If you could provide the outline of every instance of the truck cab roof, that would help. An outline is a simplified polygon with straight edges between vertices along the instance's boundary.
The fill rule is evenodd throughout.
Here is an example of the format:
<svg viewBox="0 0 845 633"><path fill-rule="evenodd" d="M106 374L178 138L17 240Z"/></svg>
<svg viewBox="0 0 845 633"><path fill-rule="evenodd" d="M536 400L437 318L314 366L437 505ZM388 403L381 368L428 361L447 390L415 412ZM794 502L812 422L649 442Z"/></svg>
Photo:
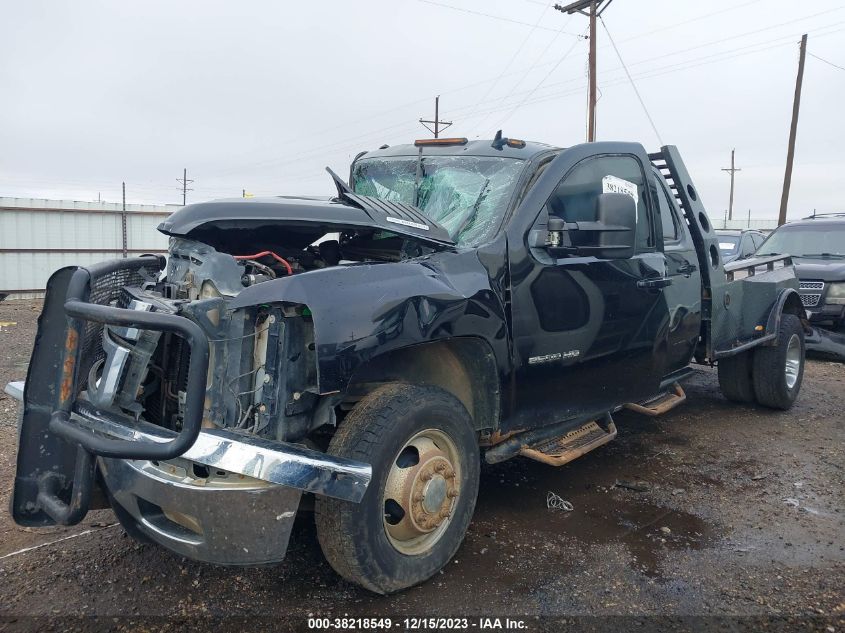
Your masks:
<svg viewBox="0 0 845 633"><path fill-rule="evenodd" d="M468 140L464 143L440 144L428 144L423 146L423 155L448 156L457 156L464 155L515 158L526 160L541 154L560 151L560 147L532 141L520 141L520 146L516 146L506 143L500 146L494 147L494 139L479 139L477 140ZM364 158L379 158L405 156L414 156L418 154L420 147L414 144L402 144L391 146L383 146L376 150L363 152L355 159Z"/></svg>

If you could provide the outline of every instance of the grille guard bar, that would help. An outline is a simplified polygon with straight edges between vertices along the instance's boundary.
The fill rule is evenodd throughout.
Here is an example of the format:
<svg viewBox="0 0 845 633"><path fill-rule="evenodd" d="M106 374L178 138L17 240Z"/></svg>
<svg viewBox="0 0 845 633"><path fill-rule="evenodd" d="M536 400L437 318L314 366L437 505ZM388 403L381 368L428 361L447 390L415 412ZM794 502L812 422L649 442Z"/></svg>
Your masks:
<svg viewBox="0 0 845 633"><path fill-rule="evenodd" d="M52 432L80 445L88 452L105 457L135 459L167 460L182 455L196 441L202 423L205 388L209 359L209 343L206 335L198 325L187 318L175 315L131 310L88 302L93 280L126 268L145 268L151 265L150 256L110 261L75 270L69 284L64 309L70 320L63 358L58 407L51 415L49 427ZM187 378L185 413L182 428L177 437L163 443L140 440L111 439L96 434L71 420L71 413L77 391L76 380L85 376L78 376L79 343L85 321L111 325L174 333L182 337L190 345L191 357ZM163 258L154 255L159 271L163 266Z"/></svg>
<svg viewBox="0 0 845 633"><path fill-rule="evenodd" d="M141 311L116 307L122 287L139 285L163 268L165 259L151 255L96 264L86 269L70 267L57 270L49 279L26 382L10 384L6 391L23 400L15 480L10 506L15 523L26 526L71 525L79 522L91 507L108 507L96 487L98 455L105 459L165 461L178 457L293 489L359 502L372 476L369 464L341 459L294 445L242 436L234 432L201 430L209 362L209 340L202 328L190 319L167 313ZM191 347L191 361L188 367L186 403L182 428L177 432L94 409L80 394L98 353L103 328L99 324L176 333Z"/></svg>

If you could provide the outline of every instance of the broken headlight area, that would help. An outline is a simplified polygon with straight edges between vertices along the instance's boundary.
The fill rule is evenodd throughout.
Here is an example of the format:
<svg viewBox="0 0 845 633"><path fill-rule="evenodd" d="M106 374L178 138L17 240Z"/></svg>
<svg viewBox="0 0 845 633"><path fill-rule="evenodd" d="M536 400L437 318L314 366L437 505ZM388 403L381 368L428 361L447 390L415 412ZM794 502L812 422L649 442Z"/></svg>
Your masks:
<svg viewBox="0 0 845 633"><path fill-rule="evenodd" d="M166 299L164 283L122 288L118 307L183 316L198 324L208 337L210 352L202 424L204 428L228 428L281 441L300 440L312 427L313 412L318 400L312 321L308 310L302 306L275 304L232 310L228 308L229 298L219 295L190 300ZM177 432L181 431L186 411L188 371L191 361L190 346L178 334L105 325L102 329L100 350L87 373L82 396L99 410L152 423Z"/></svg>

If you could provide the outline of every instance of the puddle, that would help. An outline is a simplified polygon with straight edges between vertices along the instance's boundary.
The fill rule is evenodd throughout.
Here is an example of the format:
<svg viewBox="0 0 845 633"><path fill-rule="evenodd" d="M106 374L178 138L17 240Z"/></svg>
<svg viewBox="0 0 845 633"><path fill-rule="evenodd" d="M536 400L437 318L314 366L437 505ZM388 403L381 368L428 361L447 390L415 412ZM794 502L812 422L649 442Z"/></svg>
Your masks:
<svg viewBox="0 0 845 633"><path fill-rule="evenodd" d="M647 500L647 494L611 487L617 478L637 479L628 475L623 463L596 456L591 465L587 460L556 469L523 460L516 460L484 469L476 515L479 522L502 526L500 533L520 533L524 541L540 534L569 539L588 545L623 544L635 561L634 568L651 577L660 578L660 567L667 550L702 549L714 540L713 528L696 515L656 505ZM567 512L547 508L547 492L552 492L574 505L573 511ZM671 487L669 483L661 482L662 487Z"/></svg>

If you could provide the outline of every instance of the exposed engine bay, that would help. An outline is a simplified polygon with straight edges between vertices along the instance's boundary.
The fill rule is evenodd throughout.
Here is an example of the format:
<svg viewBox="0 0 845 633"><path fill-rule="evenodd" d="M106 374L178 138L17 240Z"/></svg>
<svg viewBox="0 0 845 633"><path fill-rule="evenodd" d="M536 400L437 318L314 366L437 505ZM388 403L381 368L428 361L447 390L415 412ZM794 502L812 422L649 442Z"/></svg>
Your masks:
<svg viewBox="0 0 845 633"><path fill-rule="evenodd" d="M310 310L302 301L286 303L283 294L273 302L232 308L236 296L254 286L326 268L404 261L455 246L445 229L408 204L373 199L339 189L339 197L330 199L281 197L249 200L227 200L189 205L166 219L158 229L171 237L166 274L120 286L117 307L181 315L199 325L210 340L210 355L202 422L204 428L227 428L282 441L301 441L313 428L333 424L338 395L319 394L313 320ZM184 420L190 348L177 334L106 325L102 327L102 346L87 364L87 401L99 410L179 431Z"/></svg>
<svg viewBox="0 0 845 633"><path fill-rule="evenodd" d="M287 239L273 240L272 231L264 231L260 240L256 231L212 230L201 232L206 242L172 236L165 277L121 290L120 307L184 315L202 327L211 342L203 426L234 429L283 441L299 441L315 427L334 422L331 398L324 398L319 411L313 326L308 306L293 304L271 304L236 310L229 309L231 299L247 287L312 270L368 262L395 261L424 254L428 247L401 236L376 230L342 232L314 244L302 244L313 237L314 231L287 232ZM178 432L184 416L190 349L178 335L106 325L102 333L104 357L93 363L89 370L87 400L98 409L151 422Z"/></svg>

